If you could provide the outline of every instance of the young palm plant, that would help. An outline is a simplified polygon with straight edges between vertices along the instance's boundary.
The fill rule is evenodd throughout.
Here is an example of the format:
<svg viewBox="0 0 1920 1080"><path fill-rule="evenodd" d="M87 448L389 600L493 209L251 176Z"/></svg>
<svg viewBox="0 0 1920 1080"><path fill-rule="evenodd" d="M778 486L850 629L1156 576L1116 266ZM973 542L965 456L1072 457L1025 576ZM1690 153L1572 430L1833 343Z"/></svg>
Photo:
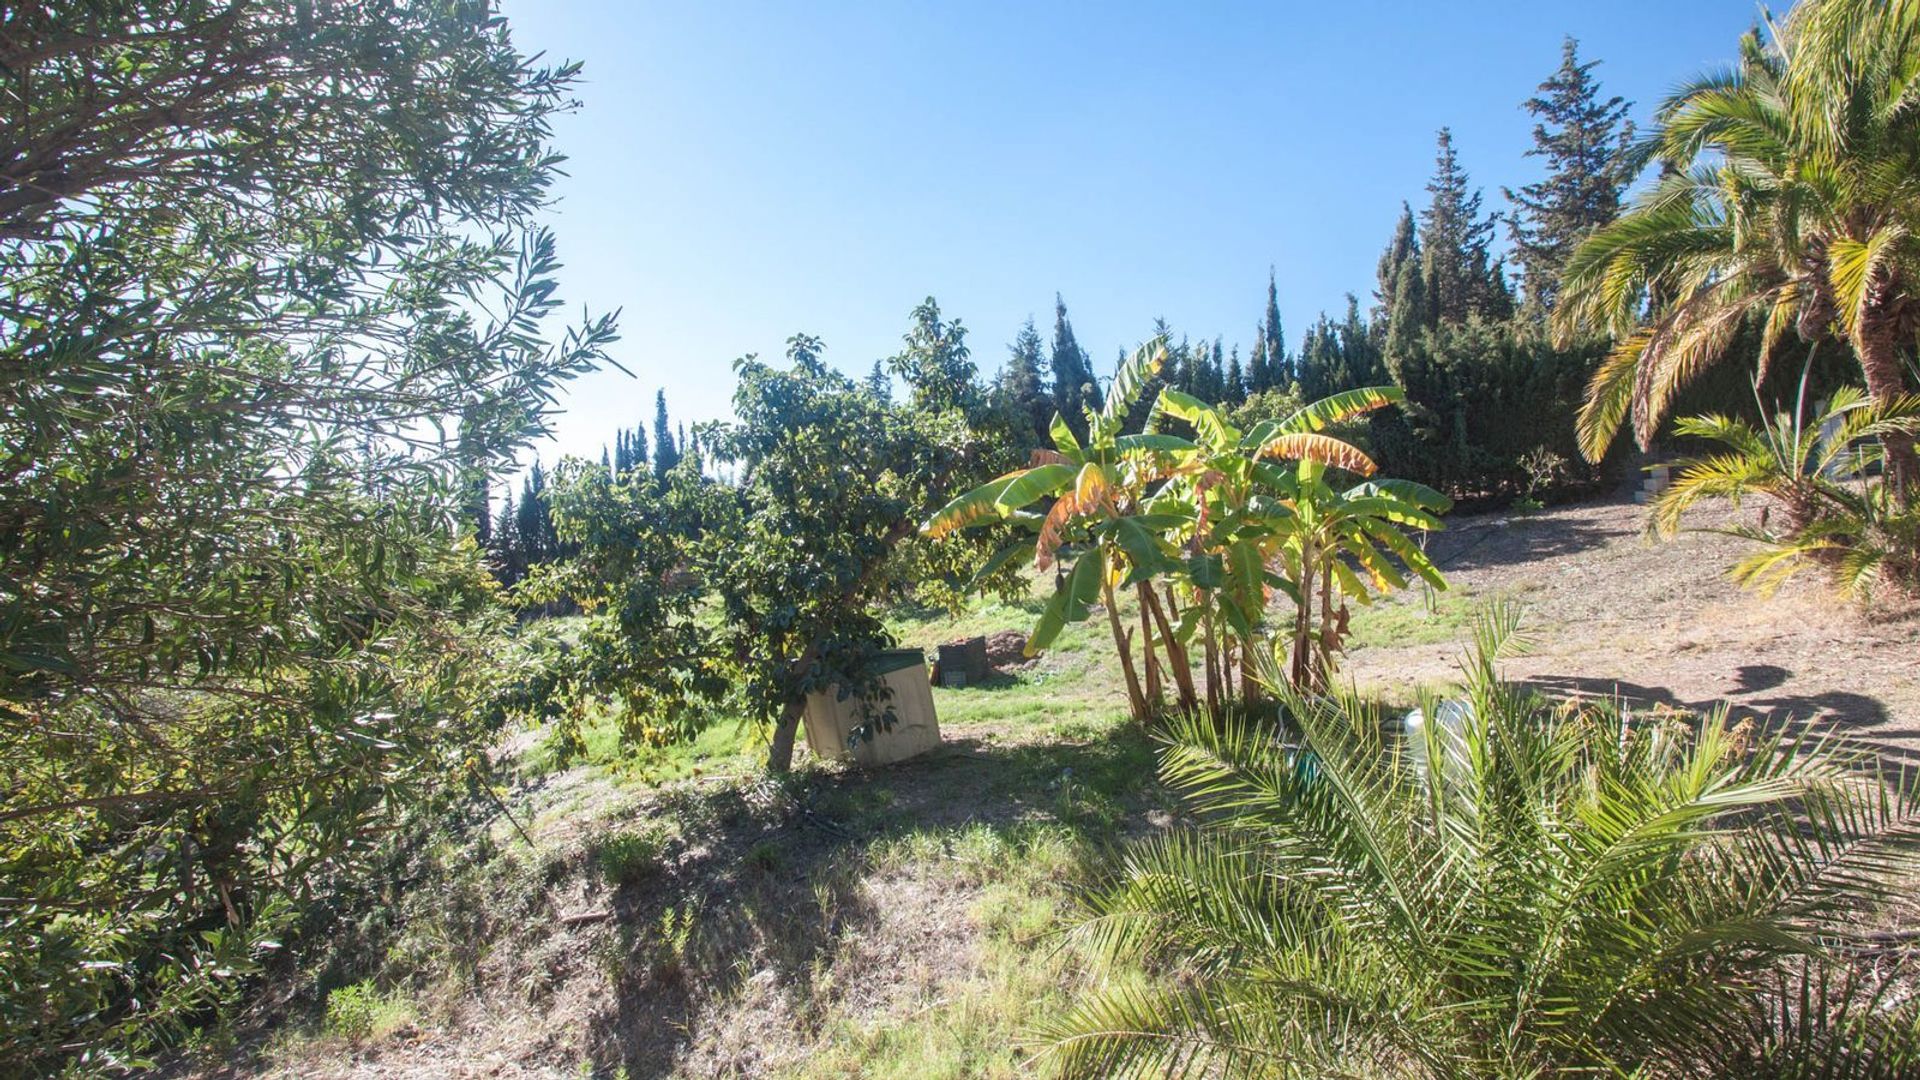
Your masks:
<svg viewBox="0 0 1920 1080"><path fill-rule="evenodd" d="M1905 590L1920 585L1920 509L1897 505L1873 473L1884 461L1884 436L1920 432L1920 398L1904 396L1876 408L1858 388L1844 388L1834 394L1825 410L1808 422L1803 397L1794 410L1763 419L1758 428L1744 420L1715 414L1677 420L1675 434L1715 441L1725 450L1681 461L1675 481L1654 503L1648 531L1664 537L1676 533L1686 511L1705 498L1762 494L1774 500L1761 524L1719 530L1760 543L1760 550L1736 563L1730 574L1741 584L1769 593L1807 565L1825 566L1845 592L1864 599L1877 584ZM1780 509L1776 527L1772 507Z"/></svg>
<svg viewBox="0 0 1920 1080"><path fill-rule="evenodd" d="M1909 1076L1920 1064L1920 1010L1822 984L1859 915L1914 869L1920 814L1907 787L1881 780L1867 759L1810 736L1751 738L1719 713L1700 720L1549 700L1497 678L1495 660L1518 640L1513 613L1495 608L1478 626L1461 697L1410 736L1386 735L1380 712L1348 694L1306 697L1267 671L1293 722L1288 739L1253 723L1199 716L1169 721L1160 773L1194 808L1197 826L1137 843L1076 934L1101 959L1137 965L1146 976L1107 980L1042 1029L1045 1062L1059 1076L1422 1077Z"/></svg>

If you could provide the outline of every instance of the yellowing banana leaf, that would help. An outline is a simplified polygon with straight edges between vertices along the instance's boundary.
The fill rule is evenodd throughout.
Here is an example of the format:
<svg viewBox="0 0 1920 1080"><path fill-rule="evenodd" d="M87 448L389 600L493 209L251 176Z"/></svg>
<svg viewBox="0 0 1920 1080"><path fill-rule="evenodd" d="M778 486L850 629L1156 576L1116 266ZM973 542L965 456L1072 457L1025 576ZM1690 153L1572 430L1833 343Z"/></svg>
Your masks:
<svg viewBox="0 0 1920 1080"><path fill-rule="evenodd" d="M1256 456L1315 462L1324 466L1338 468L1363 476L1369 476L1377 470L1377 466L1364 452L1342 440L1316 433L1285 433L1276 435L1257 447Z"/></svg>

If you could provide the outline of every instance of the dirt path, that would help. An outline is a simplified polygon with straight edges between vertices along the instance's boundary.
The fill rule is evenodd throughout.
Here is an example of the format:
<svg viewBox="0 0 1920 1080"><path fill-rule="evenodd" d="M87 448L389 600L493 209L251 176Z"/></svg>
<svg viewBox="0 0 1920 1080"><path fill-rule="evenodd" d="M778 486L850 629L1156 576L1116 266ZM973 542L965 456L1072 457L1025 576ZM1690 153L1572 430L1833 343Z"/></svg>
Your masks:
<svg viewBox="0 0 1920 1080"><path fill-rule="evenodd" d="M1724 573L1752 545L1736 537L1692 531L1667 542L1643 540L1644 509L1627 501L1562 508L1530 516L1488 515L1454 518L1428 545L1453 587L1432 621L1458 620L1469 606L1504 595L1524 606L1534 650L1506 665L1506 672L1560 692L1619 695L1643 701L1698 707L1725 700L1737 710L1777 720L1817 721L1879 743L1898 755L1920 757L1920 609L1913 605L1866 614L1838 599L1818 573L1806 571L1770 598L1741 590ZM1421 633L1422 598L1414 594L1374 617L1393 630L1352 651L1346 667L1364 687L1395 688L1446 683L1453 677L1462 635ZM1757 502L1738 512L1722 506L1700 512L1688 523L1703 528L1753 519Z"/></svg>

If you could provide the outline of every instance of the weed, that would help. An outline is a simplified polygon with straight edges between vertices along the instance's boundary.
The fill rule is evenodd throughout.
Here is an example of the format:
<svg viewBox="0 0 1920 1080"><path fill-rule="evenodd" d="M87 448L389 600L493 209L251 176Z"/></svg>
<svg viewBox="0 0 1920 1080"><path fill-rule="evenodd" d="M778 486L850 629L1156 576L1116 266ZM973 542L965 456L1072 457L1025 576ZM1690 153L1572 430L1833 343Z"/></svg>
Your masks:
<svg viewBox="0 0 1920 1080"><path fill-rule="evenodd" d="M655 824L615 833L601 842L595 851L595 859L604 878L614 886L626 885L641 881L659 871L670 836L665 826Z"/></svg>
<svg viewBox="0 0 1920 1080"><path fill-rule="evenodd" d="M347 1039L356 1044L385 1037L412 1022L415 1010L403 996L379 992L372 979L333 989L328 995L324 1025L328 1034Z"/></svg>

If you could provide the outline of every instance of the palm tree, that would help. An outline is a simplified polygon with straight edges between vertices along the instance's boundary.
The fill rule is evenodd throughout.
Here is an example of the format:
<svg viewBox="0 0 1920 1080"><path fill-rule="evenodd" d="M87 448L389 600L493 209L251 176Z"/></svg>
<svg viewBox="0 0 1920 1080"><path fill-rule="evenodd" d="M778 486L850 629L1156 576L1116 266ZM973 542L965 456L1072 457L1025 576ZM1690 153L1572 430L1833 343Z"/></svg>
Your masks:
<svg viewBox="0 0 1920 1080"><path fill-rule="evenodd" d="M1195 826L1135 843L1117 883L1097 896L1078 936L1108 975L1039 1032L1058 1076L1396 1077L1693 1076L1911 1076L1920 1065L1920 1005L1848 982L1834 950L1859 938L1860 907L1885 901L1915 867L1920 808L1909 793L1854 771L1878 760L1808 736L1758 739L1720 713L1698 720L1548 700L1497 678L1494 661L1517 640L1514 613L1495 608L1479 624L1462 695L1406 736L1384 734L1381 714L1348 694L1310 697L1287 688L1275 666L1268 673L1296 728L1285 742L1269 726L1205 716L1170 720L1160 774L1193 805Z"/></svg>
<svg viewBox="0 0 1920 1080"><path fill-rule="evenodd" d="M1920 430L1920 398L1904 397L1883 409L1874 409L1857 387L1838 390L1820 415L1807 420L1804 405L1762 420L1760 426L1721 414L1684 418L1675 424L1675 434L1719 443L1724 451L1680 461L1674 483L1655 500L1648 530L1665 537L1677 531L1685 512L1704 498L1766 494L1781 511L1776 528L1769 517L1759 526L1722 530L1761 543L1762 549L1733 566L1732 577L1743 584L1770 592L1808 563L1828 566L1845 591L1864 598L1873 584L1882 580L1898 588L1920 584L1920 512L1891 505L1887 492L1868 479L1884 457L1880 438Z"/></svg>
<svg viewBox="0 0 1920 1080"><path fill-rule="evenodd" d="M1868 397L1882 407L1909 391L1902 353L1920 333L1920 306L1912 292L1920 277L1920 87L1920 6L1861 0L1804 0L1783 25L1767 24L1768 39L1749 33L1734 70L1700 79L1667 100L1646 147L1662 164L1663 178L1631 210L1587 239L1568 262L1554 328L1563 340L1585 330L1609 331L1619 343L1592 380L1579 423L1583 452L1597 462L1629 415L1641 446L1648 445L1679 390L1725 355L1745 324L1764 325L1758 375L1790 331L1811 342L1837 333L1859 359ZM1890 489L1904 506L1920 477L1911 434L1885 434Z"/></svg>

